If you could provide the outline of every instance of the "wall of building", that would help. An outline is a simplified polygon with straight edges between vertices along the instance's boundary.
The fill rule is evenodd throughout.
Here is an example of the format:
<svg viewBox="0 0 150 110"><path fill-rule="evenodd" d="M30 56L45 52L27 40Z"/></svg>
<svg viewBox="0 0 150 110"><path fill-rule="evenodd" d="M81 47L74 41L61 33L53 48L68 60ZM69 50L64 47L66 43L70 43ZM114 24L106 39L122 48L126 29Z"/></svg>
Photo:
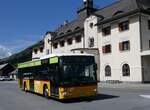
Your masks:
<svg viewBox="0 0 150 110"><path fill-rule="evenodd" d="M73 40L71 45L68 45L66 40L67 40L66 38L65 42L64 47L61 47L59 43L58 42L58 46L56 50L53 46L52 49L52 53L71 53L71 50L77 48L83 48L84 46L84 37L82 36L81 40L82 41L77 43L73 37Z"/></svg>
<svg viewBox="0 0 150 110"><path fill-rule="evenodd" d="M146 15L142 14L141 17L141 41L142 47L141 47L143 52L144 51L150 50L150 45L149 43L150 39L150 29L148 29L148 20L150 20L150 16L148 15Z"/></svg>
<svg viewBox="0 0 150 110"><path fill-rule="evenodd" d="M46 54L44 54L44 49L43 52L40 52L40 48L35 48L37 49L37 53L34 52L34 49L33 49L32 53L32 57L33 61L34 59L38 59L42 56Z"/></svg>
<svg viewBox="0 0 150 110"><path fill-rule="evenodd" d="M148 27L148 20L150 20L150 16L148 15L142 14L141 17L141 51L142 53L146 52L148 54L144 56L142 56L142 68L143 82L150 82L150 52L148 52L150 49L150 29Z"/></svg>
<svg viewBox="0 0 150 110"><path fill-rule="evenodd" d="M43 51L45 55L52 53L52 49L51 45L52 47L51 38L53 37L50 33L46 35L45 34L44 41L44 51Z"/></svg>
<svg viewBox="0 0 150 110"><path fill-rule="evenodd" d="M94 48L98 48L98 38L97 27L95 25L98 21L98 17L95 16L91 16L85 20L84 24L84 28L85 32L84 30L85 40L85 48ZM90 40L89 42L90 38L94 38L94 45L91 47L89 46Z"/></svg>
<svg viewBox="0 0 150 110"><path fill-rule="evenodd" d="M98 49L95 51L92 49L98 48L98 40L97 26L94 25L98 22L98 17L91 15L93 16L91 16L85 20L84 24L84 28L85 42L85 48L89 48L89 50L85 50L84 52L90 54L94 54L97 65L98 66L97 75L98 78L97 78L100 82L100 60L99 51ZM92 46L90 46L90 39L93 38L94 40L94 42Z"/></svg>
<svg viewBox="0 0 150 110"><path fill-rule="evenodd" d="M113 22L110 24L105 24L100 28L111 25L111 34L108 36L103 36L101 31L99 31L98 36L99 45L98 45L100 53L100 69L101 67L100 73L100 77L101 81L116 80L120 81L135 82L140 82L142 81L141 70L141 66L140 47L140 40L139 21L139 17L138 16L134 16L126 18ZM128 20L129 20L130 25L129 26L129 30L123 32L119 32L118 25L119 22L125 21ZM119 51L119 42L126 41L129 40L130 42L130 50L128 51ZM124 77L122 74L122 67L126 62L130 67L130 76ZM107 54L103 54L102 51L102 46L107 45L107 44L111 44L112 48L112 52ZM106 77L105 74L105 69L106 65L110 65L111 67L111 75L110 77Z"/></svg>

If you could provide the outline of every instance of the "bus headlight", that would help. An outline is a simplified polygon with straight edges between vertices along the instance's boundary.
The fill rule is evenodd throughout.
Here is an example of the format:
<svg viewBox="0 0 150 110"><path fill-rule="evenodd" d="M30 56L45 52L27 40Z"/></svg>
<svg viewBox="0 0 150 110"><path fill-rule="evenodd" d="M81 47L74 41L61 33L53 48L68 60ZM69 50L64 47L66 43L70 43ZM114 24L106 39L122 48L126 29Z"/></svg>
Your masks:
<svg viewBox="0 0 150 110"><path fill-rule="evenodd" d="M67 92L63 92L62 95L65 96L67 95Z"/></svg>
<svg viewBox="0 0 150 110"><path fill-rule="evenodd" d="M97 89L92 90L95 92L97 92Z"/></svg>

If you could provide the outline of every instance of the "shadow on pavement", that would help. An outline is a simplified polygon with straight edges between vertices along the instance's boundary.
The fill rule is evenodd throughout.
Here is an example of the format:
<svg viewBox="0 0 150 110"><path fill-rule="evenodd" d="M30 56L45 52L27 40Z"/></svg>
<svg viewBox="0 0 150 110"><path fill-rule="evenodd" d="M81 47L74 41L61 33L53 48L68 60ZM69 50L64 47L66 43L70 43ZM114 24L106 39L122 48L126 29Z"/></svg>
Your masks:
<svg viewBox="0 0 150 110"><path fill-rule="evenodd" d="M89 97L79 98L73 99L69 99L61 101L63 103L72 103L85 102L90 102L98 100L106 100L115 98L119 98L119 96L110 95L106 94L97 94L99 95Z"/></svg>
<svg viewBox="0 0 150 110"><path fill-rule="evenodd" d="M86 97L79 98L69 99L61 100L50 97L46 99L50 100L54 100L57 101L61 103L67 103L65 104L69 103L67 104L72 103L86 102L90 102L98 100L106 100L110 99L119 98L120 96L111 95L107 94L97 94L96 96ZM43 95L32 92L30 92L30 93L35 94L39 96L42 96L43 98ZM29 91L25 92L25 93L29 93L28 92Z"/></svg>

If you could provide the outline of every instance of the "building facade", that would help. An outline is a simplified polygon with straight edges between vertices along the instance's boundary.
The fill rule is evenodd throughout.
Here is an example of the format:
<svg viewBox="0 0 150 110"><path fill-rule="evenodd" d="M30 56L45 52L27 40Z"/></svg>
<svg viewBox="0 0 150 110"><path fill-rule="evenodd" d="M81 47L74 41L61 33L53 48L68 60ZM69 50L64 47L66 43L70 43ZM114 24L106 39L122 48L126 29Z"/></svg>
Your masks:
<svg viewBox="0 0 150 110"><path fill-rule="evenodd" d="M146 0L121 0L114 3L106 7L99 9L94 9L92 0L86 0L83 7L77 11L78 15L77 19L69 23L67 21L54 32L46 32L44 40L44 54L74 52L75 50L81 53L93 53L97 58L98 65L99 69L98 73L100 81L111 82L150 82L150 68L149 70L150 62L150 5L150 1ZM93 50L97 50L94 53Z"/></svg>
<svg viewBox="0 0 150 110"><path fill-rule="evenodd" d="M40 57L45 55L44 42L44 40L39 41L37 44L35 44L32 50L32 60L40 59Z"/></svg>
<svg viewBox="0 0 150 110"><path fill-rule="evenodd" d="M141 1L139 0L122 0L113 4L98 11L92 16L86 19L85 24L87 29L85 33L90 36L96 36L95 40L97 40L97 45L100 55L100 80L102 81L106 81L110 82L114 81L121 82L150 82L150 73L149 68L150 62L149 58L150 40L150 27L149 29L150 23L149 24L150 14L150 10L149 12L150 3L146 0ZM95 24L95 25L94 29L93 26L91 29L91 23Z"/></svg>

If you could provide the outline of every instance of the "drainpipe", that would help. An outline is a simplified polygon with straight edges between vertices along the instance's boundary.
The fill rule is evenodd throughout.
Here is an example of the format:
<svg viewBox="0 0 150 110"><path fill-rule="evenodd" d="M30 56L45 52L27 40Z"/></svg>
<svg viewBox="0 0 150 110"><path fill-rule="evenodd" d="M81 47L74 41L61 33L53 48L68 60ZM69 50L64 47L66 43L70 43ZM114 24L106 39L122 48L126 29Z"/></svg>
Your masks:
<svg viewBox="0 0 150 110"><path fill-rule="evenodd" d="M139 24L140 38L140 51L141 53L143 48L142 35L142 17L140 12L139 15ZM143 57L141 56L140 55L141 59L141 69L142 79L142 83L144 83L144 74L143 61L142 62Z"/></svg>

